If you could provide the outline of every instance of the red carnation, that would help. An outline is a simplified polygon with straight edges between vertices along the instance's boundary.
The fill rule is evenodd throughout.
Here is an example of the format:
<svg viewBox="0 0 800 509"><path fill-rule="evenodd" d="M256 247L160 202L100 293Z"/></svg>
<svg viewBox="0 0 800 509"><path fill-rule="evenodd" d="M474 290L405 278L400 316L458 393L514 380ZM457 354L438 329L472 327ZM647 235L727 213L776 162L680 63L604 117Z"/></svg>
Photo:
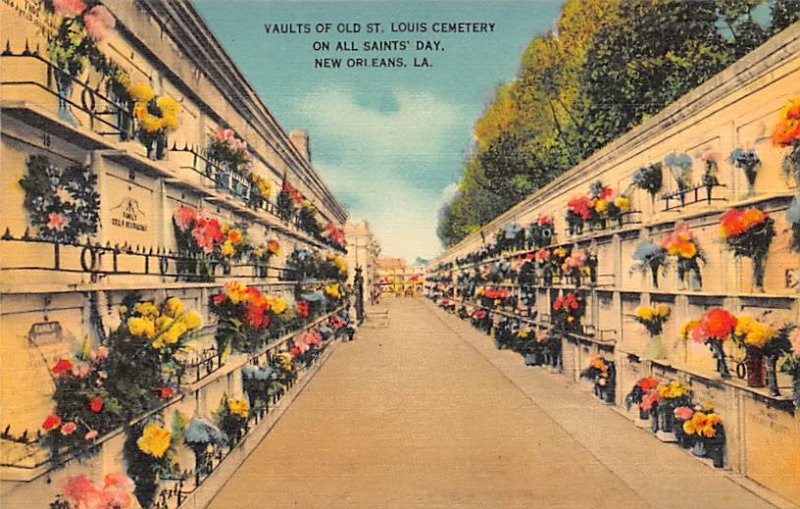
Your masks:
<svg viewBox="0 0 800 509"><path fill-rule="evenodd" d="M72 363L68 360L64 359L60 359L51 369L51 371L55 376L60 378L65 376L71 374L73 367Z"/></svg>
<svg viewBox="0 0 800 509"><path fill-rule="evenodd" d="M174 396L174 390L169 387L161 387L158 391L158 396L162 399L168 399Z"/></svg>
<svg viewBox="0 0 800 509"><path fill-rule="evenodd" d="M61 419L58 415L52 414L47 417L44 421L41 427L46 431L50 431L58 427L62 423Z"/></svg>
<svg viewBox="0 0 800 509"><path fill-rule="evenodd" d="M223 303L227 300L227 296L223 293L219 293L212 296L212 300L213 304L218 305Z"/></svg>
<svg viewBox="0 0 800 509"><path fill-rule="evenodd" d="M97 413L101 412L103 408L104 404L102 399L99 397L94 397L90 399L89 404L89 408L92 412Z"/></svg>

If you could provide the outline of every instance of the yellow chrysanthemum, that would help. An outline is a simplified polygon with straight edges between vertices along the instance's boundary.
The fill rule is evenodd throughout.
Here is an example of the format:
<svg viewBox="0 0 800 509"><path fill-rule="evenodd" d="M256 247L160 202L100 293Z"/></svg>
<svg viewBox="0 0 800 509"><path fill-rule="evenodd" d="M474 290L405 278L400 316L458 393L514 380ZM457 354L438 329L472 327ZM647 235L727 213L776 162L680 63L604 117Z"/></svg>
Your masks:
<svg viewBox="0 0 800 509"><path fill-rule="evenodd" d="M177 297L171 297L164 301L163 308L163 314L169 317L174 318L183 313L184 309L184 306L181 300Z"/></svg>
<svg viewBox="0 0 800 509"><path fill-rule="evenodd" d="M273 313L277 314L281 314L285 312L288 308L288 306L282 298L278 297L273 299L269 302L269 306Z"/></svg>
<svg viewBox="0 0 800 509"><path fill-rule="evenodd" d="M142 82L138 82L131 85L128 89L128 93L133 101L141 103L147 103L152 100L155 95L151 87L147 84Z"/></svg>
<svg viewBox="0 0 800 509"><path fill-rule="evenodd" d="M238 282L231 282L226 285L224 291L233 304L237 304L246 298L247 290L245 286Z"/></svg>
<svg viewBox="0 0 800 509"><path fill-rule="evenodd" d="M220 249L222 256L228 257L233 256L234 252L235 254L235 249L233 244L230 240L226 240L222 245Z"/></svg>
<svg viewBox="0 0 800 509"><path fill-rule="evenodd" d="M161 316L155 320L155 329L159 332L164 330L168 328L172 323L173 319L168 316Z"/></svg>
<svg viewBox="0 0 800 509"><path fill-rule="evenodd" d="M240 417L244 419L248 418L249 414L249 405L247 401L243 399L233 398L228 399L228 408L231 413Z"/></svg>
<svg viewBox="0 0 800 509"><path fill-rule="evenodd" d="M135 103L133 110L133 114L136 119L140 121L144 118L149 115L146 105L143 103Z"/></svg>
<svg viewBox="0 0 800 509"><path fill-rule="evenodd" d="M160 339L162 339L165 344L173 344L177 343L180 339L187 331L186 325L182 322L178 321L161 334Z"/></svg>
<svg viewBox="0 0 800 509"><path fill-rule="evenodd" d="M598 199L596 203L595 204L595 209L598 213L602 213L606 211L607 209L607 203L605 199Z"/></svg>
<svg viewBox="0 0 800 509"><path fill-rule="evenodd" d="M155 325L153 321L149 319L140 317L133 317L128 320L128 327L129 331L132 335L137 337L152 338L155 334Z"/></svg>
<svg viewBox="0 0 800 509"><path fill-rule="evenodd" d="M163 128L163 123L161 118L150 114L146 114L139 120L143 129L149 133L153 133L158 131Z"/></svg>
<svg viewBox="0 0 800 509"><path fill-rule="evenodd" d="M325 294L331 297L335 298L339 298L340 296L340 290L338 282L337 284L333 284L325 286L324 290Z"/></svg>
<svg viewBox="0 0 800 509"><path fill-rule="evenodd" d="M621 196L616 198L615 203L616 207L623 211L627 211L630 209L631 205L630 199L625 196Z"/></svg>
<svg viewBox="0 0 800 509"><path fill-rule="evenodd" d="M336 265L338 270L342 273L346 273L347 271L347 265L344 259L338 256L334 256L333 259L334 264Z"/></svg>
<svg viewBox="0 0 800 509"><path fill-rule="evenodd" d="M171 440L171 434L169 430L156 424L151 423L146 425L141 436L137 441L137 445L142 452L156 458L160 458L164 456L169 449Z"/></svg>
<svg viewBox="0 0 800 509"><path fill-rule="evenodd" d="M169 115L175 116L181 113L182 109L180 105L176 100L171 97L167 96L162 96L157 98L156 104L159 109L165 117Z"/></svg>
<svg viewBox="0 0 800 509"><path fill-rule="evenodd" d="M666 317L670 315L671 311L669 307L667 305L663 304L658 304L655 308L655 314L660 317Z"/></svg>
<svg viewBox="0 0 800 509"><path fill-rule="evenodd" d="M170 131L176 131L180 126L180 122L176 116L169 114L163 116L161 121L162 127Z"/></svg>
<svg viewBox="0 0 800 509"><path fill-rule="evenodd" d="M194 311L190 311L182 316L181 319L184 324L188 330L195 330L201 328L202 322L200 315Z"/></svg>
<svg viewBox="0 0 800 509"><path fill-rule="evenodd" d="M640 320L648 321L652 320L654 311L653 307L647 306L640 306L635 310L635 314Z"/></svg>
<svg viewBox="0 0 800 509"><path fill-rule="evenodd" d="M157 306L151 301L147 301L136 304L134 310L139 314L145 317L149 317L154 318L160 315L159 310Z"/></svg>

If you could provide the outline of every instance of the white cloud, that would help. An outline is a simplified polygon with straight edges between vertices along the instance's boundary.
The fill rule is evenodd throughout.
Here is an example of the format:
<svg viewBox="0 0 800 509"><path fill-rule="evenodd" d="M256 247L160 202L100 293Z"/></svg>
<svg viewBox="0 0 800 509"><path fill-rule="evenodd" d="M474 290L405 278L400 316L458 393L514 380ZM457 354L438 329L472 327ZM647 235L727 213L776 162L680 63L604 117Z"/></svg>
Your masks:
<svg viewBox="0 0 800 509"><path fill-rule="evenodd" d="M451 174L452 168L442 167L443 161L451 160L458 164L461 154L448 155L446 151L452 148L453 130L459 127L459 112L455 106L430 94L401 90L393 92L397 107L389 111L382 111L358 105L347 90L321 89L301 99L299 109L311 136L312 149L321 145L331 151L314 150L315 166L335 194L356 197L356 202L350 209L352 220L367 219L381 242L383 255L401 256L411 261L417 256L431 257L441 250L436 234L436 213L441 206L457 189L455 183L441 189L442 173ZM432 172L439 172L434 179L429 178Z"/></svg>

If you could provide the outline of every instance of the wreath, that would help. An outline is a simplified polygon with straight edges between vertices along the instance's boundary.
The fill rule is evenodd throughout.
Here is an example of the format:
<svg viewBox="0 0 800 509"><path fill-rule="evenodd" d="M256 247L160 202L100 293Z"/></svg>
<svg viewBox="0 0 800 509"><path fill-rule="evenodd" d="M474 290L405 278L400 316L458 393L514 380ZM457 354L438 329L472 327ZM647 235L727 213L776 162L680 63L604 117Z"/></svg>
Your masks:
<svg viewBox="0 0 800 509"><path fill-rule="evenodd" d="M27 162L28 174L18 182L25 191L24 207L28 212L31 224L37 228L39 238L48 241L64 243L77 243L79 236L96 234L99 223L99 194L96 190L97 177L88 166L73 165L62 169L53 164L46 156L36 155L29 158Z"/></svg>

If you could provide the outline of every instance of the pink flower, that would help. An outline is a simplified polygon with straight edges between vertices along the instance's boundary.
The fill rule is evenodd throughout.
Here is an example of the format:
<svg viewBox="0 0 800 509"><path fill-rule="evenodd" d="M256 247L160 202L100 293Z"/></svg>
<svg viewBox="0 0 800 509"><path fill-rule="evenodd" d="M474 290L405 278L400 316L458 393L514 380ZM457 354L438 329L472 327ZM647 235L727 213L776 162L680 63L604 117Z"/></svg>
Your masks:
<svg viewBox="0 0 800 509"><path fill-rule="evenodd" d="M717 163L720 159L720 154L712 149L708 147L701 155L701 160L708 162L712 162Z"/></svg>
<svg viewBox="0 0 800 509"><path fill-rule="evenodd" d="M67 219L59 213L55 212L51 212L48 216L48 220L47 227L53 230L59 231L63 230L67 223Z"/></svg>
<svg viewBox="0 0 800 509"><path fill-rule="evenodd" d="M73 433L77 428L77 426L75 422L69 421L71 422L64 423L61 428L61 431L62 435L67 436Z"/></svg>
<svg viewBox="0 0 800 509"><path fill-rule="evenodd" d="M97 358L101 360L107 358L109 353L108 347L104 346L99 346L97 352Z"/></svg>
<svg viewBox="0 0 800 509"><path fill-rule="evenodd" d="M91 369L89 365L85 363L75 364L72 368L72 372L73 376L75 376L79 378L83 378L89 375Z"/></svg>
<svg viewBox="0 0 800 509"><path fill-rule="evenodd" d="M219 127L216 132L217 138L221 141L227 141L233 139L235 135L234 131L230 129L226 129Z"/></svg>
<svg viewBox="0 0 800 509"><path fill-rule="evenodd" d="M62 15L68 17L75 17L82 13L86 8L86 6L82 0L53 0L53 6L56 14Z"/></svg>
<svg viewBox="0 0 800 509"><path fill-rule="evenodd" d="M90 10L89 13L84 16L84 20L90 37L97 41L101 41L107 37L114 29L115 25L115 19L111 14L108 9L101 5L97 5Z"/></svg>
<svg viewBox="0 0 800 509"><path fill-rule="evenodd" d="M98 435L99 434L97 430L91 430L85 434L84 439L88 441L89 440L94 440Z"/></svg>
<svg viewBox="0 0 800 509"><path fill-rule="evenodd" d="M675 408L674 413L675 418L681 420L686 421L691 419L694 413L693 409L685 406Z"/></svg>
<svg viewBox="0 0 800 509"><path fill-rule="evenodd" d="M181 229L186 230L190 228L196 220L198 215L196 210L190 207L182 206L174 212L173 217L176 223Z"/></svg>
<svg viewBox="0 0 800 509"><path fill-rule="evenodd" d="M94 484L89 478L84 475L79 475L68 479L63 490L63 494L78 507L88 507L98 495L98 491Z"/></svg>

